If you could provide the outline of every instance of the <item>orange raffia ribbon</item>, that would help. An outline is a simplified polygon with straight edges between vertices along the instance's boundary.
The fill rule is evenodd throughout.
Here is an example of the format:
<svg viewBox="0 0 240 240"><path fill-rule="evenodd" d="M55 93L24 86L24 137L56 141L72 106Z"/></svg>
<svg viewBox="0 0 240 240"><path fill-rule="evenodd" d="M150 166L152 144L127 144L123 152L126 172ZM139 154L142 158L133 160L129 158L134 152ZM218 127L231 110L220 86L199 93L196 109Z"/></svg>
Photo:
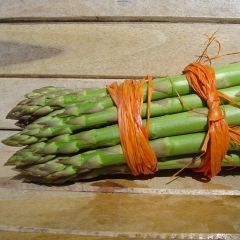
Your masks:
<svg viewBox="0 0 240 240"><path fill-rule="evenodd" d="M118 109L118 122L121 144L125 158L130 169L133 175L136 176L143 174L146 175L152 174L156 171L157 163L157 158L154 152L149 143L148 138L149 125L150 115L150 107L152 91L152 77L149 76L144 79L140 80L126 80L122 83L118 84L115 82L108 86L107 87L109 93L111 97L115 103ZM147 117L146 128L143 124L141 117L141 115L143 100L144 85L146 81L148 82L147 111Z"/></svg>
<svg viewBox="0 0 240 240"><path fill-rule="evenodd" d="M201 149L204 155L200 166L196 171L205 173L203 174L210 178L218 174L221 169L221 164L226 154L231 140L236 143L240 145L240 139L239 128L233 128L229 127L225 119L220 106L220 97L225 99L234 104L239 106L239 104L219 91L217 91L216 86L215 73L213 68L208 65L204 65L199 62L189 64L183 71L188 81L191 86L198 95L206 101L209 109L208 116L208 131Z"/></svg>

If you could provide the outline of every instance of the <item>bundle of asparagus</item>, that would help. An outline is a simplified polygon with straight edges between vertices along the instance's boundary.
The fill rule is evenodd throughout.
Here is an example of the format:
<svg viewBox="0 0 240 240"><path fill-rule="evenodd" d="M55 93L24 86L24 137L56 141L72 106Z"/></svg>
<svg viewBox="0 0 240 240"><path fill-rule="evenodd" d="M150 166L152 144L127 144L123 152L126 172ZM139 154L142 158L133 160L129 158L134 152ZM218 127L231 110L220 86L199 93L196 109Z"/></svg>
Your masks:
<svg viewBox="0 0 240 240"><path fill-rule="evenodd" d="M18 151L8 160L7 165L16 165L16 170L20 171L27 180L46 183L62 183L68 181L75 181L79 179L87 179L101 175L121 173L126 174L131 173L125 160L121 145L117 122L117 109L105 88L94 88L75 91L70 89L55 87L45 87L24 95L27 97L9 112L8 118L17 120L16 125L23 127L22 131L4 140L4 144L12 146L27 146ZM207 116L208 110L205 103L198 95L194 94L184 75L153 79L153 91L150 111L151 115L149 133L149 141L158 159L157 170L166 169L176 169L181 168L191 161L193 157L199 155L207 130ZM240 62L220 67L215 69L218 89L223 93L240 103ZM223 101L222 110L225 114L228 125L240 125L240 109ZM223 166L240 166L239 145L230 144L228 153L223 162ZM144 120L147 114L147 104L145 102L141 114ZM201 160L197 158L189 167L194 168L200 165ZM147 100L147 87L144 87L144 102ZM181 94L181 99L176 95Z"/></svg>

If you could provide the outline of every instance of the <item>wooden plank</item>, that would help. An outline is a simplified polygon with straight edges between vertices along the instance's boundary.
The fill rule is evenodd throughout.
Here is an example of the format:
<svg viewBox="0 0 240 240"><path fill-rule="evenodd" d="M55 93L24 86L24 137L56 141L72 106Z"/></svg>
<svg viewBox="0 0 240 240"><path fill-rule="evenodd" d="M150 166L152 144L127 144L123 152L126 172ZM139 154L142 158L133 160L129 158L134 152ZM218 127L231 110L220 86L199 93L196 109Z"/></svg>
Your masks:
<svg viewBox="0 0 240 240"><path fill-rule="evenodd" d="M180 73L185 66L196 59L196 55L201 53L203 47L203 43L206 39L205 34L211 34L218 29L219 33L218 35L224 49L229 52L234 51L239 51L239 45L240 25L237 24L233 25L226 24L222 25L214 24L193 24L145 23L131 24L127 23L117 24L112 23L106 24L57 24L0 24L0 76L38 76L91 77L108 78L117 77L122 78L134 76L144 76L147 74L151 74L155 76ZM239 56L235 56L225 57L216 62L218 66L227 63L239 60Z"/></svg>
<svg viewBox="0 0 240 240"><path fill-rule="evenodd" d="M79 235L109 237L118 237L122 236L136 238L161 238L162 235L166 239L167 234L181 236L181 234L193 235L192 239L199 239L199 234L209 234L213 233L238 234L239 238L240 228L240 215L235 213L240 212L240 204L239 197L207 196L172 196L119 194L105 193L74 193L37 191L4 189L0 189L0 229L3 230L33 232L43 231L48 233L76 233Z"/></svg>
<svg viewBox="0 0 240 240"><path fill-rule="evenodd" d="M56 1L44 0L37 1L31 0L18 1L10 0L0 0L0 19L5 21L24 20L75 20L91 20L98 21L100 20L111 21L190 21L239 22L240 16L240 6L238 0L214 0L210 1L190 0L183 0L177 1L171 0L167 1L161 0L108 0L104 1L92 0L88 1L76 0L67 1L61 0Z"/></svg>
<svg viewBox="0 0 240 240"><path fill-rule="evenodd" d="M119 237L99 237L85 236L81 236L78 234L62 234L42 233L23 232L17 231L19 232L0 231L0 232L0 239L3 240L50 240L124 240L131 239L133 238ZM139 240L143 240L142 238L138 238ZM146 239L150 240L152 239L148 238Z"/></svg>
<svg viewBox="0 0 240 240"><path fill-rule="evenodd" d="M198 240L207 239L218 240L222 239L227 240L239 240L240 234L222 233L158 233L153 234L149 233L143 234L138 232L136 233L128 233L129 237L128 235L123 233L118 233L112 234L115 237L105 237L110 234L105 232L105 236L88 236L93 234L98 235L102 234L102 232L86 233L82 236L82 231L78 230L48 229L50 228L36 228L17 226L3 226L13 231L7 230L9 231L0 231L0 235L1 239L6 240L31 240L35 239L48 240L46 239L53 240L127 240L134 239L141 240L145 239L150 240L157 239L168 240L172 239L177 240L191 240L193 239ZM68 234L57 234L60 232L68 232ZM55 233L48 233L53 232Z"/></svg>
<svg viewBox="0 0 240 240"><path fill-rule="evenodd" d="M2 187L11 189L28 190L60 191L71 192L107 192L126 193L139 194L143 193L149 195L153 194L158 195L201 195L199 196L207 195L211 196L229 195L240 196L240 181L239 170L232 171L223 171L223 175L214 177L210 182L202 182L200 178L198 180L191 171L186 171L177 178L175 180L171 177L174 171L163 171L158 173L156 177L147 179L135 178L129 179L129 177L125 179L120 177L112 178L105 177L92 181L81 183L81 182L66 186L59 187L59 186L52 187L42 186L36 184L24 183L19 179L16 178L18 173L9 166L4 166L4 164L13 153L20 148L6 146L0 143L0 151L1 155L0 162L0 188ZM0 131L0 141L17 132L13 131Z"/></svg>
<svg viewBox="0 0 240 240"><path fill-rule="evenodd" d="M75 79L67 78L69 79L61 78L1 78L0 83L0 95L3 100L0 103L0 129L20 129L14 125L15 121L9 119L5 119L8 112L14 107L15 107L18 102L24 99L24 95L29 92L35 89L50 85L53 86L59 86L74 89L79 88L101 87L106 86L117 79Z"/></svg>

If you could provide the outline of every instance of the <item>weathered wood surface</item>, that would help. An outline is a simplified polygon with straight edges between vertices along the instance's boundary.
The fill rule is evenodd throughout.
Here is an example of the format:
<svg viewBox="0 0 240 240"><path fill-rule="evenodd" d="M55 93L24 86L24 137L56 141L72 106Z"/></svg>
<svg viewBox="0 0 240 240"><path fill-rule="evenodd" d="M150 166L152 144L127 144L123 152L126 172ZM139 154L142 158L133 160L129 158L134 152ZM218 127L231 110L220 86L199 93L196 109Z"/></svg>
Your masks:
<svg viewBox="0 0 240 240"><path fill-rule="evenodd" d="M240 18L240 5L238 0L214 0L210 1L204 0L177 0L179 1L170 0L166 1L162 0L107 0L103 1L93 0L72 0L68 1L60 0L56 1L44 0L35 1L31 0L16 1L12 0L0 0L0 19L7 21L22 20L56 20L60 21L71 20L75 20L114 21L175 21L188 21L235 22L239 22Z"/></svg>
<svg viewBox="0 0 240 240"><path fill-rule="evenodd" d="M57 229L62 233L71 233L75 231L78 235L114 237L123 236L136 238L141 237L160 237L166 233L175 234L181 234L217 233L231 233L240 235L240 216L236 213L240 212L239 197L206 196L176 196L172 195L166 196L138 194L138 195L103 193L78 193L52 192L27 190L23 191L14 189L0 189L0 209L1 213L0 220L0 230L18 229L24 231L37 231L41 229L46 232L55 233Z"/></svg>
<svg viewBox="0 0 240 240"><path fill-rule="evenodd" d="M210 234L192 234L194 233L187 234L189 233L171 234L170 233L164 234L165 233L156 234L155 233L153 237L148 237L153 235L153 234L147 234L143 235L143 238L141 237L142 235L134 234L138 236L136 238L132 237L132 234L129 238L125 235L121 234L121 237L101 237L81 236L75 233L76 232L75 230L73 234L58 234L44 233L44 231L44 229L40 228L41 229L37 229L38 233L26 232L22 232L21 233L19 229L18 232L10 232L4 231L0 232L0 237L4 240L10 240L14 239L21 240L121 240L134 239L141 240L148 239L146 240L160 239L171 240L169 239L179 240L183 240L190 239L188 240L197 239L208 239L217 240L221 239L228 240L239 240L239 234L223 234L216 233ZM22 231L24 231L25 230L21 228ZM39 233L40 232L43 232L43 233Z"/></svg>
<svg viewBox="0 0 240 240"><path fill-rule="evenodd" d="M203 43L206 39L205 34L212 34L214 31L219 30L218 37L227 52L235 51L239 51L239 47L240 25L236 24L196 24L147 23L135 24L125 23L117 24L112 23L106 24L102 23L62 24L0 24L0 76L47 76L92 77L94 76L107 78L118 77L144 76L147 74L158 75L166 75L180 73L185 66L196 59L196 55L201 53L203 48ZM226 57L215 62L219 65L240 60L238 55Z"/></svg>
<svg viewBox="0 0 240 240"><path fill-rule="evenodd" d="M0 239L5 240L53 240L126 240L126 238L124 237L118 237L120 238L112 237L107 237L109 238L104 237L100 237L94 236L96 237L88 236L81 236L77 234L71 233L73 234L63 234L47 233L40 233L40 231L42 232L43 230L44 229L39 229L39 231L34 233L30 232L21 232L19 231L21 230L16 228L16 232L6 231L1 231L0 234ZM143 240L143 238L138 238L138 240ZM153 240L149 238L148 238L148 240ZM232 234L229 236L233 236Z"/></svg>

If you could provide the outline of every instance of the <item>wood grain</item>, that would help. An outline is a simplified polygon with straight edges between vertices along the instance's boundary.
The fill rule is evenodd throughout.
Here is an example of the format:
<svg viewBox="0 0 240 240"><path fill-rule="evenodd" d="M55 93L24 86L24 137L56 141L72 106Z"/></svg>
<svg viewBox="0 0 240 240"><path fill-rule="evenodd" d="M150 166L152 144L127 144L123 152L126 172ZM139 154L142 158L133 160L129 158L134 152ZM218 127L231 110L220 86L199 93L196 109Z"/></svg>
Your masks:
<svg viewBox="0 0 240 240"><path fill-rule="evenodd" d="M77 193L53 192L26 190L25 191L8 189L0 189L0 209L1 213L0 220L1 224L0 229L19 229L19 231L40 231L53 233L55 232L66 233L74 231L80 235L99 236L112 237L123 236L136 238L156 236L161 237L161 233L191 233L195 234L218 233L229 233L240 234L240 215L236 213L240 211L239 197L173 196L139 195L128 194L96 193Z"/></svg>
<svg viewBox="0 0 240 240"><path fill-rule="evenodd" d="M204 0L181 0L177 1L171 0L166 1L162 0L107 0L103 1L93 0L72 0L68 1L60 0L57 1L43 0L36 1L30 0L17 1L13 0L0 0L0 18L2 21L27 20L29 21L34 20L45 21L50 20L67 21L65 20L76 21L78 20L111 21L186 21L237 22L240 20L240 5L238 0L214 0L210 1Z"/></svg>
<svg viewBox="0 0 240 240"><path fill-rule="evenodd" d="M80 230L56 229L47 228L31 227L14 226L6 225L2 225L1 228L9 230L5 231L5 230L0 231L0 235L1 239L8 240L13 240L11 239L20 240L40 240L38 239L45 240L82 240L128 240L132 239L143 240L145 239L150 240L157 239L168 240L173 239L177 240L190 239L200 240L205 239L220 240L218 239L231 240L239 240L240 234L236 233L152 233L132 232L124 233L126 232L96 231L89 231L85 232ZM112 235L114 237L108 237Z"/></svg>
<svg viewBox="0 0 240 240"><path fill-rule="evenodd" d="M61 234L43 233L35 232L35 233L24 231L26 232L19 232L21 231L16 232L4 231L0 231L0 239L5 240L52 240L127 240L130 238L120 237L114 237L108 238L99 236L99 237L86 236L82 236L78 234ZM138 240L143 240L142 238L140 239L138 237ZM149 237L148 240L151 240Z"/></svg>
<svg viewBox="0 0 240 240"><path fill-rule="evenodd" d="M203 47L203 43L206 39L205 34L211 34L218 29L218 35L224 49L229 52L234 51L239 51L239 45L240 25L197 24L180 24L158 23L153 24L147 23L130 24L128 23L116 24L112 23L106 24L91 24L87 23L77 24L71 24L0 24L0 76L39 76L90 77L109 78L116 77L121 78L135 76L144 76L149 73L156 76L180 73L185 66L196 59L196 55L201 53ZM219 65L240 60L238 55L222 58L215 64Z"/></svg>
<svg viewBox="0 0 240 240"><path fill-rule="evenodd" d="M133 238L123 237L113 237L97 236L90 236L82 235L74 233L64 234L46 233L44 232L40 233L41 230L44 230L42 229L33 229L34 232L27 231L24 229L20 232L21 231L16 232L4 231L0 231L0 239L5 240L56 240L130 240ZM230 234L226 236L230 236L229 235L232 237L236 236L236 234ZM146 238L136 238L139 240L146 240ZM153 240L153 238L147 238L147 240ZM207 235L205 236L209 236L211 235ZM176 237L175 240L177 239Z"/></svg>

